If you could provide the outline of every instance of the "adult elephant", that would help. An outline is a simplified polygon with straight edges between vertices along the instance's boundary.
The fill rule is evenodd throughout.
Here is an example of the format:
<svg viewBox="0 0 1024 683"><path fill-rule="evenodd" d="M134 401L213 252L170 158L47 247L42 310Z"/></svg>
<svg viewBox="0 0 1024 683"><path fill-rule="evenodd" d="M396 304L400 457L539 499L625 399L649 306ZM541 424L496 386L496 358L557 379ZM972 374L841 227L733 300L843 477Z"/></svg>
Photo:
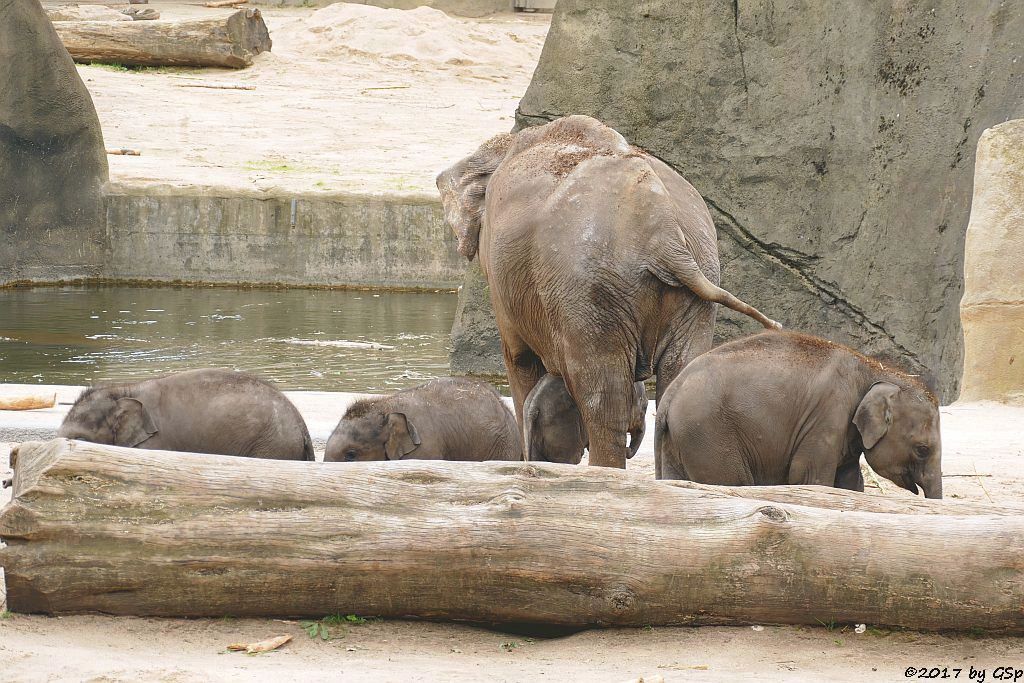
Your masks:
<svg viewBox="0 0 1024 683"><path fill-rule="evenodd" d="M619 133L588 116L569 116L541 126L491 138L471 155L440 174L437 180L446 218L458 237L458 251L470 260L478 253L491 293L519 427L523 428L523 400L546 372L561 376L578 407L589 437L590 464L625 468L626 436L632 412L634 382L657 375L657 397L692 358L710 348L717 302L755 318L768 328L780 326L717 285L720 277L715 228L705 204L696 190L669 166L627 142Z"/></svg>

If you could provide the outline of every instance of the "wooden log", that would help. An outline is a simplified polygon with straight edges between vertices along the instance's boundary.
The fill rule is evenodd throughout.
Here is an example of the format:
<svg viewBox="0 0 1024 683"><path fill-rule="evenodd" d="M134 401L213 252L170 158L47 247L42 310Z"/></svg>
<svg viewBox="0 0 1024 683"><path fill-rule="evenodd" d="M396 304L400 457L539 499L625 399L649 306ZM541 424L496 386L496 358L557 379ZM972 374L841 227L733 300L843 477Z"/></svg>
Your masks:
<svg viewBox="0 0 1024 683"><path fill-rule="evenodd" d="M251 65L255 55L271 49L272 43L266 26L258 9L241 9L226 17L181 21L158 20L154 21L105 23L68 21L53 23L64 45L77 63L97 62L141 66L199 66L241 68Z"/></svg>
<svg viewBox="0 0 1024 683"><path fill-rule="evenodd" d="M93 611L119 615L316 617L336 613L567 626L769 623L862 623L923 629L980 629L1024 633L1024 517L951 501L890 502L891 513L857 511L866 495L839 491L821 497L816 487L774 487L775 502L737 497L732 490L671 485L612 470L531 463L301 463L127 449L60 440L23 443L16 456L13 500L0 515L0 563L5 569L10 610L56 614ZM789 492L800 504L781 502Z"/></svg>
<svg viewBox="0 0 1024 683"><path fill-rule="evenodd" d="M120 10L121 13L136 21L148 21L160 19L160 12L154 8L129 6L130 7Z"/></svg>
<svg viewBox="0 0 1024 683"><path fill-rule="evenodd" d="M38 394L34 395L8 396L0 396L0 410L5 410L18 411L51 408L56 405L56 393L50 393L45 395Z"/></svg>

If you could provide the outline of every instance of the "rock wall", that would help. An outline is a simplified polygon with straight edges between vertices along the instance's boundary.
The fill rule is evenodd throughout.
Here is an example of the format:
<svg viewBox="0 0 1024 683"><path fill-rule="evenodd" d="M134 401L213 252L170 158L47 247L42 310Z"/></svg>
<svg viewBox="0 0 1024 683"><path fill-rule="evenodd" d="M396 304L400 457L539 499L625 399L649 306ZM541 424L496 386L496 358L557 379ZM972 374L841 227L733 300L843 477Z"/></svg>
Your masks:
<svg viewBox="0 0 1024 683"><path fill-rule="evenodd" d="M641 4L607 0L560 0L537 71L519 109L519 125L542 123L569 113L590 114L619 130L627 139L661 157L687 177L707 199L719 230L724 286L789 327L819 334L881 356L896 358L937 384L946 402L956 397L960 378L962 343L957 304L962 290L963 245L970 206L974 151L981 130L1024 113L1024 14L1005 2L884 0L804 2L793 0L649 0ZM752 322L723 310L719 317L719 339L755 330Z"/></svg>
<svg viewBox="0 0 1024 683"><path fill-rule="evenodd" d="M459 295L451 337L450 365L452 375L469 375L489 377L503 376L506 372L502 355L500 335L498 331L490 298L489 289L478 260L474 260L466 270Z"/></svg>
<svg viewBox="0 0 1024 683"><path fill-rule="evenodd" d="M1013 120L985 131L978 145L973 202L965 246L964 294L961 304L961 318L964 331L965 353L961 400L992 400L1024 404L1024 257L1024 120Z"/></svg>
<svg viewBox="0 0 1024 683"><path fill-rule="evenodd" d="M74 65L37 0L0 0L0 211L0 285L10 281L69 279L98 275L104 261L105 240L102 188L107 179L107 164L99 121L90 97Z"/></svg>

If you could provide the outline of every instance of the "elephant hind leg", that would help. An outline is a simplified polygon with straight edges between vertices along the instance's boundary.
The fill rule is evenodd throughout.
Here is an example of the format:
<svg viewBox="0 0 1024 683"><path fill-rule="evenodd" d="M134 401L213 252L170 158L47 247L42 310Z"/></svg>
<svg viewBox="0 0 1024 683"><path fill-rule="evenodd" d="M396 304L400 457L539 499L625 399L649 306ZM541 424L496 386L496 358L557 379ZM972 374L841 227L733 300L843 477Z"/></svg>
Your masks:
<svg viewBox="0 0 1024 683"><path fill-rule="evenodd" d="M666 346L655 367L656 383L656 399L659 405L672 382L693 359L711 349L717 311L713 304L700 300L694 301L671 322L675 337Z"/></svg>
<svg viewBox="0 0 1024 683"><path fill-rule="evenodd" d="M635 392L632 364L591 357L592 358L570 360L566 372L566 385L576 404L589 437L589 465L625 468L627 456L626 436L634 414Z"/></svg>

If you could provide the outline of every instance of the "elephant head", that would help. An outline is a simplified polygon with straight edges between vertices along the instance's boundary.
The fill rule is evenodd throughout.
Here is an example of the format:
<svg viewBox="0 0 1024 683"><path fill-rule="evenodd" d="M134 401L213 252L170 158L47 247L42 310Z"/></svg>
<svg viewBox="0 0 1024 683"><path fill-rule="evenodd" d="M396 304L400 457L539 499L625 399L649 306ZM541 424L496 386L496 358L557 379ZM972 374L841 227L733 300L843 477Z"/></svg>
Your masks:
<svg viewBox="0 0 1024 683"><path fill-rule="evenodd" d="M938 408L933 398L922 388L903 386L881 380L873 384L863 397L852 419L860 435L867 462L876 472L916 495L920 486L926 498L942 498L941 445Z"/></svg>
<svg viewBox="0 0 1024 683"><path fill-rule="evenodd" d="M120 395L115 389L98 387L85 390L76 401L58 429L58 437L126 447L135 447L147 440L159 431L155 420L142 401L133 397Z"/></svg>
<svg viewBox="0 0 1024 683"><path fill-rule="evenodd" d="M338 424L328 441L325 452L324 462L342 462L398 460L415 451L422 442L414 423L403 412L389 412L386 406L377 405L371 401L361 401L352 405Z"/></svg>
<svg viewBox="0 0 1024 683"><path fill-rule="evenodd" d="M436 183L440 194L445 217L458 239L458 252L471 261L477 253L487 185L491 176L504 159L514 138L513 134L501 134L490 139L471 154L437 176Z"/></svg>
<svg viewBox="0 0 1024 683"><path fill-rule="evenodd" d="M544 461L567 464L579 464L582 459L583 450L589 446L589 440L579 411L562 378L547 373L532 389L524 403L524 427L527 455L527 459L533 461ZM633 386L632 409L628 428L629 440L627 458L632 458L637 452L644 438L648 400L644 382L636 382Z"/></svg>

